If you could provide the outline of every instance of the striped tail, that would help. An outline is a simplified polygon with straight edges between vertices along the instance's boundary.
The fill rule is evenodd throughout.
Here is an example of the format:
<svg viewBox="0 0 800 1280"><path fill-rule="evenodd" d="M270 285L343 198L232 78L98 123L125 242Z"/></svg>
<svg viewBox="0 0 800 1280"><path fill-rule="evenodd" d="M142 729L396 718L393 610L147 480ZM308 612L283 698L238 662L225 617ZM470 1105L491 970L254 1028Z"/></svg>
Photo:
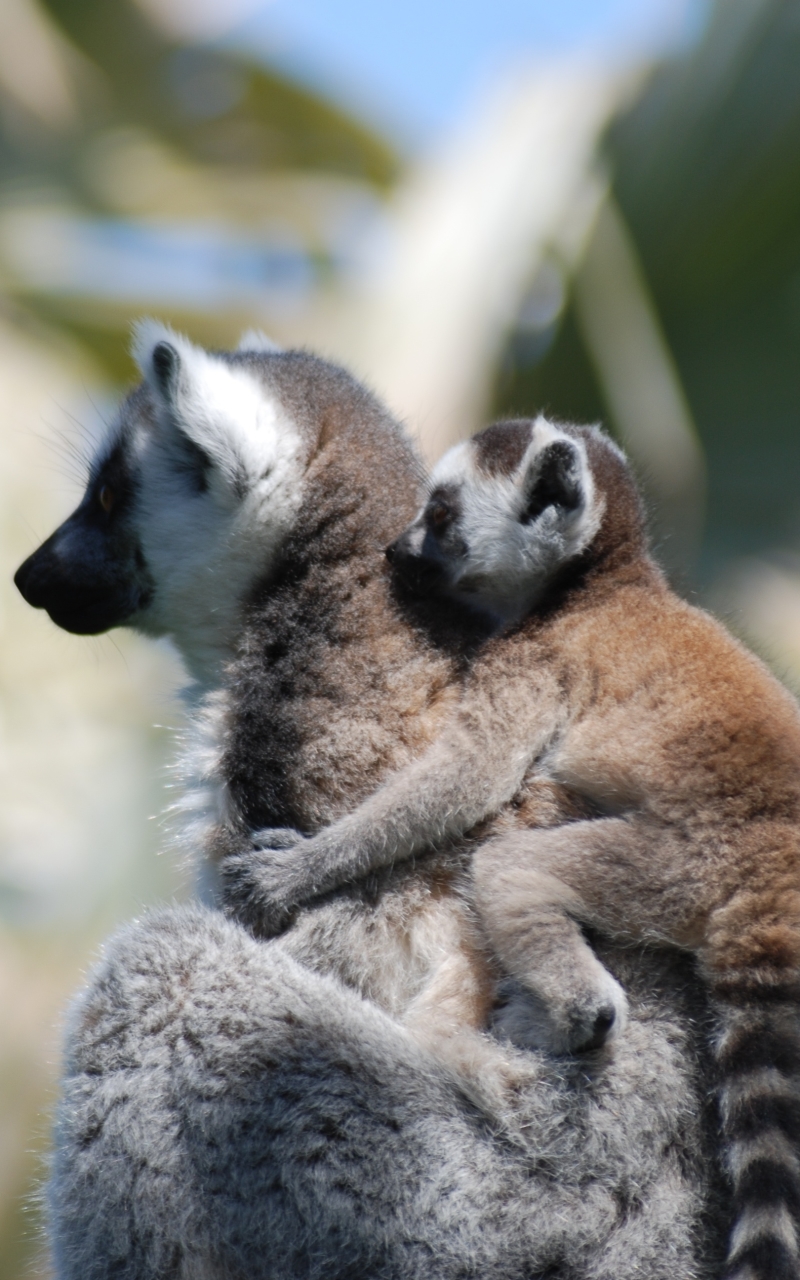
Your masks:
<svg viewBox="0 0 800 1280"><path fill-rule="evenodd" d="M756 994L751 987L744 1003L732 1004L729 991L718 1006L723 1016L716 1056L720 1075L720 1103L725 1156L733 1190L734 1217L725 1276L726 1280L800 1280L800 991L795 987L767 987Z"/></svg>

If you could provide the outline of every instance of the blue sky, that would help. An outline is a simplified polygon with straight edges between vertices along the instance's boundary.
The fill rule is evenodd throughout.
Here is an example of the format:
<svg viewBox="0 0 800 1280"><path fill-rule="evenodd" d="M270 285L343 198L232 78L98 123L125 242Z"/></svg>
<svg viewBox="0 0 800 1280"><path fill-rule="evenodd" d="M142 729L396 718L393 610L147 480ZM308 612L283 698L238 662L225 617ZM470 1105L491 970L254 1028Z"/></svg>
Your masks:
<svg viewBox="0 0 800 1280"><path fill-rule="evenodd" d="M262 49L272 61L326 91L394 133L400 142L423 144L454 122L494 71L511 61L578 49L599 50L615 57L665 49L692 40L702 27L708 0L399 0L271 0L237 34L236 43Z"/></svg>

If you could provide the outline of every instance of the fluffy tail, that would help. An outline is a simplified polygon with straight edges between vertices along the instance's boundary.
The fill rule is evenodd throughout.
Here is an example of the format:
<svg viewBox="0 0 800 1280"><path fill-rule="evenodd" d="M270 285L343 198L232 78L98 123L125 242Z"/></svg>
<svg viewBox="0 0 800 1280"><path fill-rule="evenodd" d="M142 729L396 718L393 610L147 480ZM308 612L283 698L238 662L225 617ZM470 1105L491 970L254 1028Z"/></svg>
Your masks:
<svg viewBox="0 0 800 1280"><path fill-rule="evenodd" d="M734 1214L725 1280L800 1280L800 989L794 984L748 991L745 1001L733 1003L729 990L719 1003L723 1023L716 1054L720 1076L720 1099L724 1149L733 1191Z"/></svg>

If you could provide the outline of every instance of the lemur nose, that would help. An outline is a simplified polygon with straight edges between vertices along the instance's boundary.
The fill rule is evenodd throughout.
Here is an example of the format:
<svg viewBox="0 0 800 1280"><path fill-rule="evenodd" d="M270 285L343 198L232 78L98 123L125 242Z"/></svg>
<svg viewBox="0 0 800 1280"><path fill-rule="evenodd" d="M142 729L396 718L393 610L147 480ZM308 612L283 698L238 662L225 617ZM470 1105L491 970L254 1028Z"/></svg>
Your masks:
<svg viewBox="0 0 800 1280"><path fill-rule="evenodd" d="M390 565L394 561L397 551L396 543L394 542L385 547L385 555Z"/></svg>

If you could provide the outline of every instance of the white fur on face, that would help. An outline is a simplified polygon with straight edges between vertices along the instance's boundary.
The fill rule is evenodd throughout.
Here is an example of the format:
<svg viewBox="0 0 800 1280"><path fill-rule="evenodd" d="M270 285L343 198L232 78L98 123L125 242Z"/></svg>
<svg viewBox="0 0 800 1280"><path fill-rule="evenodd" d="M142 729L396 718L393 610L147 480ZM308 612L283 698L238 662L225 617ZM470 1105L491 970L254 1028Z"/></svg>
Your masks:
<svg viewBox="0 0 800 1280"><path fill-rule="evenodd" d="M133 444L138 478L137 519L140 544L156 587L152 604L131 623L150 634L168 634L175 640L192 674L206 687L218 677L220 664L231 654L242 604L257 579L267 572L294 519L302 497L305 450L299 430L275 397L249 372L203 351L161 325L148 322L138 327L135 351L156 408L156 422L139 424ZM153 359L153 351L163 342L177 354L175 373L165 386ZM199 451L194 460L206 458L193 485L186 464L187 441Z"/></svg>
<svg viewBox="0 0 800 1280"><path fill-rule="evenodd" d="M462 442L447 452L432 471L432 486L445 485L458 491L460 510L457 527L468 551L451 564L454 593L508 622L518 619L533 606L548 582L564 563L582 552L594 538L602 521L603 503L598 499L583 443L540 416L532 425L531 441L519 466L512 475L489 475L477 464L475 447L471 441ZM531 521L523 521L527 496L542 452L556 440L566 440L578 453L581 499L576 507L549 506Z"/></svg>

